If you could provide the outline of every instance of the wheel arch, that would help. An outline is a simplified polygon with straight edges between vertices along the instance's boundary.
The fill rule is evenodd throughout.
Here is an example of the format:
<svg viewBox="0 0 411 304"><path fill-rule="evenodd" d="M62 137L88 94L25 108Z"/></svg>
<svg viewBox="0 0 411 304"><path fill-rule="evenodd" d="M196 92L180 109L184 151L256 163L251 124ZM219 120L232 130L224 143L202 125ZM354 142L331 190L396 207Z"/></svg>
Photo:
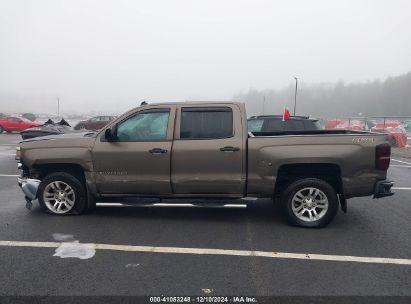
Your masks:
<svg viewBox="0 0 411 304"><path fill-rule="evenodd" d="M274 196L280 196L282 192L286 189L288 185L295 181L299 179L306 178L317 178L325 181L329 183L335 190L337 194L343 194L343 187L341 175L341 168L338 164L332 163L299 163L297 164L285 164L280 167L279 168L276 180L275 187Z"/></svg>
<svg viewBox="0 0 411 304"><path fill-rule="evenodd" d="M95 206L96 198L96 194L93 190L92 183L87 179L91 177L85 173L86 170L79 164L75 163L54 163L52 164L38 164L33 166L33 168L36 172L38 179L42 180L46 176L52 173L57 172L64 172L72 175L78 178L85 188L87 193L87 204L89 209L93 209Z"/></svg>
<svg viewBox="0 0 411 304"><path fill-rule="evenodd" d="M37 172L39 179L43 179L46 176L52 173L57 172L63 172L74 175L75 176L79 178L81 182L85 183L85 178L84 169L80 164L72 163L54 163L50 164L38 164L33 166L33 168Z"/></svg>

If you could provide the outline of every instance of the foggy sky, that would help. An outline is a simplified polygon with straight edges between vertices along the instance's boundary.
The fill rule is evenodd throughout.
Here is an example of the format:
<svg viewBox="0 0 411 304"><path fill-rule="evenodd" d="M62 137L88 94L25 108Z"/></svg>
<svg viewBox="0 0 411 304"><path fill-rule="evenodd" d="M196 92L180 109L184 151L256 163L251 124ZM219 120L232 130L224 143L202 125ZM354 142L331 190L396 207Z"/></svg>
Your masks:
<svg viewBox="0 0 411 304"><path fill-rule="evenodd" d="M405 73L411 69L411 1L389 0L340 0L281 1L197 0L140 1L98 0L37 1L0 0L0 112L23 111L52 112L59 95L62 112L78 112L87 111L120 113L139 104L143 100L158 102L190 100L229 100L237 93L247 91L251 88L261 89L280 88L290 85L296 75L303 84L344 81L349 82L364 82Z"/></svg>

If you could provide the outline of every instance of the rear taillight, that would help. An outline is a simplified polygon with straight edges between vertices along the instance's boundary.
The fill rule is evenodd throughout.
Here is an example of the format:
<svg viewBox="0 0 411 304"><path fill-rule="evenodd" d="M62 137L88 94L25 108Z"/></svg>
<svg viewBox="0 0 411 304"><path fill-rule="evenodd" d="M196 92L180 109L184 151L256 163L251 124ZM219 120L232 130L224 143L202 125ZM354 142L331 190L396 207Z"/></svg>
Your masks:
<svg viewBox="0 0 411 304"><path fill-rule="evenodd" d="M386 170L389 168L390 160L391 148L390 144L386 143L385 144L381 144L376 146L375 161L375 165L376 169L381 170Z"/></svg>

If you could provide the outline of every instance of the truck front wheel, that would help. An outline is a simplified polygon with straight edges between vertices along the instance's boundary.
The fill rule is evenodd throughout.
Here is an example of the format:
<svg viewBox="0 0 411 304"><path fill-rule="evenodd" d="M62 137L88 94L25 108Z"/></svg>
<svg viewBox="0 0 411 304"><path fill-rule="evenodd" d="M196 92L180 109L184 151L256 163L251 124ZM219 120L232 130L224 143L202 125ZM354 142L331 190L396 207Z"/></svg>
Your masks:
<svg viewBox="0 0 411 304"><path fill-rule="evenodd" d="M324 227L335 217L338 211L338 200L337 195L333 187L328 183L323 180L315 178L305 178L293 182L286 188L282 195L282 205L288 220L293 225L305 227Z"/></svg>
<svg viewBox="0 0 411 304"><path fill-rule="evenodd" d="M87 196L85 188L83 184L76 176L63 172L55 172L46 176L41 183L38 190L38 198L40 205L45 212L58 215L79 214L83 213L86 209L87 205Z"/></svg>

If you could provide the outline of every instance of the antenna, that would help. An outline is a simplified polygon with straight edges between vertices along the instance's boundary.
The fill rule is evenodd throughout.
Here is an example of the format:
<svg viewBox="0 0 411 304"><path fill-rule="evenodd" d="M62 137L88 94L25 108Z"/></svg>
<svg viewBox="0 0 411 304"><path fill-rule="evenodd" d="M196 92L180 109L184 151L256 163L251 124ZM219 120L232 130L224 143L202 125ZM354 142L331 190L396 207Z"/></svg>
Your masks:
<svg viewBox="0 0 411 304"><path fill-rule="evenodd" d="M298 79L299 78L295 77L294 78L296 82L295 89L295 95L294 110L294 116L296 115L296 111L297 97L298 80Z"/></svg>
<svg viewBox="0 0 411 304"><path fill-rule="evenodd" d="M265 115L265 103L266 99L264 94L263 99L262 111L263 113L261 114Z"/></svg>
<svg viewBox="0 0 411 304"><path fill-rule="evenodd" d="M60 117L60 101L58 95L57 98L57 116Z"/></svg>

